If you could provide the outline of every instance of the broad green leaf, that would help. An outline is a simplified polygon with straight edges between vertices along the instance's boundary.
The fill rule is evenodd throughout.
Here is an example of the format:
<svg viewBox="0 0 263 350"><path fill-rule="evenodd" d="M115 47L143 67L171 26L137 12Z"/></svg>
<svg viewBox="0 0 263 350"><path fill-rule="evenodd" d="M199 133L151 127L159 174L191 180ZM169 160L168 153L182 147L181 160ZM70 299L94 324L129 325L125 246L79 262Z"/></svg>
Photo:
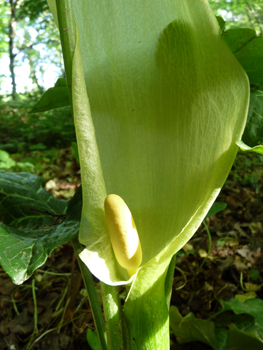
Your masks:
<svg viewBox="0 0 263 350"><path fill-rule="evenodd" d="M224 328L216 327L215 336L216 340L216 344L214 348L214 350L229 350L231 349L227 349L228 333L228 329Z"/></svg>
<svg viewBox="0 0 263 350"><path fill-rule="evenodd" d="M67 82L66 84L66 79L60 78L59 78L53 88L49 88L43 95L39 101L33 106L30 112L31 113L42 112L47 111L58 108L69 106L70 104L68 89Z"/></svg>
<svg viewBox="0 0 263 350"><path fill-rule="evenodd" d="M207 218L212 215L214 215L224 210L225 208L226 210L227 204L223 202L215 202L211 207L208 212L205 218Z"/></svg>
<svg viewBox="0 0 263 350"><path fill-rule="evenodd" d="M210 345L215 350L240 350L255 349L259 350L263 349L263 344L262 340L258 334L258 329L262 326L257 322L251 322L251 319L242 318L241 315L233 319L229 318L229 322L225 317L225 324L217 325L213 321L198 319L191 313L184 317L181 316L178 310L175 306L171 306L170 311L170 326L179 343L183 343L197 341ZM259 308L257 314L259 314L261 310Z"/></svg>
<svg viewBox="0 0 263 350"><path fill-rule="evenodd" d="M236 142L240 139L244 128L248 106L249 88L247 77L221 36L221 30L206 0L179 0L155 1L137 0L133 1L103 0L98 4L90 0L73 1L73 9L79 30L73 62L73 106L82 175L83 193L83 208L80 235L80 241L87 247L80 255L93 274L105 283L114 284L130 283L127 273L117 262L113 253L104 215L104 200L107 194L114 193L122 197L132 212L139 233L143 254L142 268L158 264L170 259L192 236L204 218L218 194L229 172L237 151Z"/></svg>
<svg viewBox="0 0 263 350"><path fill-rule="evenodd" d="M225 350L249 350L247 349L263 350L263 342L255 333L251 332L245 332L239 329L234 326L230 326L228 336L227 343L224 349Z"/></svg>
<svg viewBox="0 0 263 350"><path fill-rule="evenodd" d="M254 147L263 144L263 91L259 90L252 90L251 93L249 110L246 125L242 139L243 142L251 147Z"/></svg>
<svg viewBox="0 0 263 350"><path fill-rule="evenodd" d="M46 225L52 224L58 214L65 214L67 205L67 201L57 199L50 193L44 190L42 186L43 186L45 182L43 178L29 173L16 173L0 172L0 216L3 223L18 229L37 229Z"/></svg>
<svg viewBox="0 0 263 350"><path fill-rule="evenodd" d="M229 326L233 325L239 329L240 330L246 332L256 332L255 322L254 321L254 317L250 315L246 314L243 314L237 315L232 312L226 311L228 312L224 312L224 310L221 310L222 313L218 316L215 322L217 326L217 328Z"/></svg>
<svg viewBox="0 0 263 350"><path fill-rule="evenodd" d="M240 139L237 143L237 144L240 148L242 151L247 152L255 152L261 154L263 154L263 145L256 146L254 147L250 147L247 145L241 140Z"/></svg>
<svg viewBox="0 0 263 350"><path fill-rule="evenodd" d="M181 343L196 341L202 342L211 346L215 349L216 348L215 327L214 323L210 321L195 318L193 314L189 313L188 315L183 318L180 314L178 310L175 306L171 306L170 311L170 326L173 332L176 336L178 342Z"/></svg>
<svg viewBox="0 0 263 350"><path fill-rule="evenodd" d="M263 57L263 40L262 36L257 36L255 30L251 28L237 28L233 29L229 29L223 33L223 37L226 42L235 56L242 66L246 72L249 78L251 84L258 85L263 83L263 67L262 63Z"/></svg>
<svg viewBox="0 0 263 350"><path fill-rule="evenodd" d="M41 224L37 227L25 227L21 229L5 225L4 223L0 223L0 262L3 268L16 284L20 284L30 277L37 268L44 264L51 252L57 247L73 238L78 234L82 202L81 199L81 187L72 199L68 203L67 211L65 217L54 213L50 218L48 216L41 218ZM30 199L33 206L39 207L39 198ZM19 201L18 206L21 205L20 199L17 195L15 198ZM43 192L38 191L41 197L45 197ZM21 181L21 187L23 187L23 181ZM34 183L31 182L33 188ZM13 203L15 207L15 199Z"/></svg>
<svg viewBox="0 0 263 350"><path fill-rule="evenodd" d="M263 300L259 299L249 299L244 302L242 302L235 298L233 298L227 301L221 301L222 306L224 311L230 310L232 311L237 315L243 314L247 314L253 316L255 321L255 326L257 335L263 343L263 316L262 312L263 304Z"/></svg>
<svg viewBox="0 0 263 350"><path fill-rule="evenodd" d="M260 271L257 269L250 269L249 272L249 276L252 277L253 280L256 281L257 281L260 275Z"/></svg>
<svg viewBox="0 0 263 350"><path fill-rule="evenodd" d="M67 87L67 82L65 78L58 78L56 82L54 87Z"/></svg>

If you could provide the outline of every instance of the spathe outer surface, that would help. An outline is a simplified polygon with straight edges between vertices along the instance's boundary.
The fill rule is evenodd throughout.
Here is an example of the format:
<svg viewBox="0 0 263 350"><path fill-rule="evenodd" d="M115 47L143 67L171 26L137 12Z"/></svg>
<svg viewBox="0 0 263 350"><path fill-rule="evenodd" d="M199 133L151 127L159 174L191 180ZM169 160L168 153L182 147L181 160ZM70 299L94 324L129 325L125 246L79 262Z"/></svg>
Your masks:
<svg viewBox="0 0 263 350"><path fill-rule="evenodd" d="M229 172L237 151L236 141L240 140L244 128L249 98L249 84L245 73L222 39L219 26L206 0L132 0L103 0L96 2L89 0L73 0L73 8L79 32L73 63L73 105L82 174L83 198L83 210L79 240L87 247L80 255L93 274L103 282L114 285L129 283L128 273L117 263L112 249L106 224L103 203L107 194L113 193L121 196L130 208L140 236L143 258L141 268L159 263L171 258L192 236L202 221L219 192Z"/></svg>

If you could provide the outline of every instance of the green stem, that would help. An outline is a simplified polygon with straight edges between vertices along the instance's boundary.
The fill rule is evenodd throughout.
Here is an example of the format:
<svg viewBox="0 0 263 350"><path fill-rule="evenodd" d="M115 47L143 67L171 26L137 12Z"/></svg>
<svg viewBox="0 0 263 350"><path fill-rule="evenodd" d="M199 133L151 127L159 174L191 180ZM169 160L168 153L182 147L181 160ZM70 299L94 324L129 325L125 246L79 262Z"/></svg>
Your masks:
<svg viewBox="0 0 263 350"><path fill-rule="evenodd" d="M209 242L207 255L204 259L199 267L198 271L199 270L201 270L201 269L207 260L209 255L210 255L211 250L212 246L212 240L209 228L208 227L204 219L203 224L206 230L208 237Z"/></svg>
<svg viewBox="0 0 263 350"><path fill-rule="evenodd" d="M124 336L125 336L123 324L124 322L121 303L119 296L119 287L110 286L101 282L102 299L103 299L104 314L106 326L107 338L107 342L108 350L124 350L128 349L124 346Z"/></svg>
<svg viewBox="0 0 263 350"><path fill-rule="evenodd" d="M176 255L174 255L171 260L167 273L165 281L165 288L166 300L168 308L169 308L170 304L171 297L172 291L174 274L176 259Z"/></svg>
<svg viewBox="0 0 263 350"><path fill-rule="evenodd" d="M177 291L181 289L185 287L183 286L185 286L187 282L187 278L185 272L181 269L179 267L175 266L175 269L180 272L184 279L184 283L178 287L175 288L176 292Z"/></svg>
<svg viewBox="0 0 263 350"><path fill-rule="evenodd" d="M100 306L98 300L92 276L88 268L79 258L79 254L82 249L82 247L77 238L71 240L74 249L76 253L77 258L83 278L88 294L89 301L92 311L93 317L97 332L100 345L102 350L107 350L106 339L105 334L105 327L103 318Z"/></svg>
<svg viewBox="0 0 263 350"><path fill-rule="evenodd" d="M61 43L63 55L65 69L69 91L69 95L71 104L72 106L72 63L75 47L76 40L75 35L75 22L73 13L72 8L72 4L71 0L56 0L57 11L59 27Z"/></svg>
<svg viewBox="0 0 263 350"><path fill-rule="evenodd" d="M38 325L37 327L38 320L37 303L37 301L35 289L35 279L33 279L32 282L32 292L34 304L34 332L38 333Z"/></svg>
<svg viewBox="0 0 263 350"><path fill-rule="evenodd" d="M156 263L156 265L150 266L146 265L138 271L137 275L133 283L124 306L124 313L130 336L132 350L170 350L170 345L169 320L169 315L167 301L167 296L169 295L167 286L171 283L166 282L167 272L170 264L169 260L162 263ZM168 279L170 279L171 273Z"/></svg>

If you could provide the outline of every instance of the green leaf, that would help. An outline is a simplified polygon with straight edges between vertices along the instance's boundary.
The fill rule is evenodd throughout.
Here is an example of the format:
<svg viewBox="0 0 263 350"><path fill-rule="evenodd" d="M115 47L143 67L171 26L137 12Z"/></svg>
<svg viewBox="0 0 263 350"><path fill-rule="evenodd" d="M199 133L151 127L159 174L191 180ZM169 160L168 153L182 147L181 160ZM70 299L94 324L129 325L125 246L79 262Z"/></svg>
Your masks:
<svg viewBox="0 0 263 350"><path fill-rule="evenodd" d="M249 276L251 276L254 281L257 281L259 277L260 273L260 271L256 269L253 269L249 270Z"/></svg>
<svg viewBox="0 0 263 350"><path fill-rule="evenodd" d="M16 162L16 167L17 167L24 172L28 171L33 172L35 171L35 165L29 162Z"/></svg>
<svg viewBox="0 0 263 350"><path fill-rule="evenodd" d="M104 201L107 194L114 193L122 197L132 212L140 238L143 255L141 270L148 264L153 266L170 259L192 236L204 218L218 194L229 172L237 151L236 143L241 137L244 127L248 108L249 88L247 77L221 36L221 30L207 1L169 0L164 2L140 0L130 1L113 0L109 2L104 0L95 6L91 0L73 0L73 10L79 30L73 62L73 106L82 175L83 193L83 211L80 233L80 241L87 246L80 256L96 277L108 284L122 284L130 282L127 272L118 264L112 249L104 213Z"/></svg>
<svg viewBox="0 0 263 350"><path fill-rule="evenodd" d="M82 195L81 188L79 188L74 197L68 203L68 207L65 215L55 214L53 209L52 215L46 215L45 217L37 218L40 226L33 228L31 225L33 218L26 217L27 225L22 225L24 229L19 229L15 227L8 226L0 222L0 262L3 268L16 284L20 284L30 277L37 268L44 264L51 252L57 247L73 238L78 234L82 203L81 199ZM28 206L28 201L24 193L24 196L16 196L13 201L14 208L16 206L15 199L18 201L18 207L23 208L22 202L24 201L25 207ZM38 192L39 197L41 197L41 205L46 199L48 208L52 200L47 192L47 196L44 190ZM36 198L28 198L33 207L40 207L39 200L36 194ZM18 216L16 220L11 223L20 228ZM24 173L21 182L21 189L24 185ZM31 186L34 187L35 183L31 180ZM39 187L38 178L36 187ZM58 211L62 208L57 205ZM18 215L19 211L18 209L15 214ZM25 188L25 193L28 188Z"/></svg>
<svg viewBox="0 0 263 350"><path fill-rule="evenodd" d="M79 165L79 160L78 147L76 142L71 142L71 149L72 155L76 160Z"/></svg>
<svg viewBox="0 0 263 350"><path fill-rule="evenodd" d="M226 209L227 205L226 203L222 202L215 202L209 210L205 218L207 218L212 215L214 215Z"/></svg>
<svg viewBox="0 0 263 350"><path fill-rule="evenodd" d="M225 26L226 23L224 19L220 16L216 16L216 18L219 24L220 28L223 34Z"/></svg>
<svg viewBox="0 0 263 350"><path fill-rule="evenodd" d="M237 143L237 144L240 148L242 151L247 152L255 152L261 154L263 154L263 145L256 146L254 147L250 147L247 145L241 140L240 139Z"/></svg>
<svg viewBox="0 0 263 350"><path fill-rule="evenodd" d="M228 329L224 328L222 328L216 327L215 330L216 346L215 344L214 350L228 350L226 346L227 346L228 334Z"/></svg>
<svg viewBox="0 0 263 350"><path fill-rule="evenodd" d="M213 322L205 320L195 318L193 314L189 313L184 319L180 314L178 310L175 306L171 306L170 311L170 325L173 332L176 336L178 342L181 343L196 341L199 341L209 345L215 348L216 346L215 330L215 326Z"/></svg>
<svg viewBox="0 0 263 350"><path fill-rule="evenodd" d="M32 174L24 173L14 173L0 172L0 213L1 221L7 225L11 226L18 229L23 229L27 228L32 229L36 229L45 225L51 225L54 221L54 215L61 214L65 214L67 205L67 201L57 199L50 193L46 191L42 188L45 182L41 177Z"/></svg>
<svg viewBox="0 0 263 350"><path fill-rule="evenodd" d="M170 326L179 343L184 343L188 342L199 341L209 345L215 350L240 350L255 349L259 350L263 349L263 345L261 336L259 336L258 332L261 325L255 319L255 322L251 322L251 318L244 318L239 314L243 313L244 309L241 309L232 303L233 298L228 302L224 302L224 305L228 305L223 311L231 310L240 315L236 318L225 318L225 322L221 326L217 326L211 321L198 319L191 313L184 317L181 316L178 310L175 306L171 306L170 311ZM261 309L259 307L256 314L260 314ZM262 321L261 315L258 321ZM263 306L258 303L258 307ZM251 312L256 315L251 308ZM229 324L228 329L225 327ZM238 303L243 304L237 300Z"/></svg>
<svg viewBox="0 0 263 350"><path fill-rule="evenodd" d="M251 28L237 28L233 29L229 29L223 33L223 37L226 42L235 56L242 66L246 72L250 80L250 84L259 85L263 83L263 67L262 63L263 57L263 39L261 35L257 37L255 30Z"/></svg>
<svg viewBox="0 0 263 350"><path fill-rule="evenodd" d="M66 84L66 79L60 78L59 78L53 88L49 88L44 94L41 98L33 107L30 112L30 113L34 113L47 111L63 107L70 106L70 103L67 82Z"/></svg>
<svg viewBox="0 0 263 350"><path fill-rule="evenodd" d="M1 150L0 151L0 169L9 169L16 165L16 162L11 158L10 157L9 153L5 151Z"/></svg>
<svg viewBox="0 0 263 350"><path fill-rule="evenodd" d="M227 301L221 301L222 306L224 311L230 310L232 311L237 315L243 314L247 314L253 316L255 321L255 331L260 340L263 342L263 316L262 312L263 304L263 300L259 299L249 299L244 302L242 302L235 298L233 298Z"/></svg>
<svg viewBox="0 0 263 350"><path fill-rule="evenodd" d="M263 143L263 91L257 90L251 90L250 105L246 125L244 133L242 137L243 142L251 147L257 146Z"/></svg>
<svg viewBox="0 0 263 350"><path fill-rule="evenodd" d="M57 15L56 2L55 0L47 0L48 5L53 16L55 22L58 28L58 19Z"/></svg>
<svg viewBox="0 0 263 350"><path fill-rule="evenodd" d="M58 78L55 84L55 87L67 87L67 82L65 78Z"/></svg>
<svg viewBox="0 0 263 350"><path fill-rule="evenodd" d="M257 296L257 294L253 291L250 292L242 294L237 294L236 293L235 298L242 302L244 302L249 299L256 298ZM257 271L256 269L255 271Z"/></svg>
<svg viewBox="0 0 263 350"><path fill-rule="evenodd" d="M89 345L92 349L93 350L101 350L100 345L97 334L94 330L93 332L90 328L87 331L87 340Z"/></svg>
<svg viewBox="0 0 263 350"><path fill-rule="evenodd" d="M229 332L228 335L228 341L226 346L223 350L249 350L247 349L263 350L263 344L262 340L258 338L258 337L255 333L251 332L245 332L241 330L240 330L234 326L230 326Z"/></svg>

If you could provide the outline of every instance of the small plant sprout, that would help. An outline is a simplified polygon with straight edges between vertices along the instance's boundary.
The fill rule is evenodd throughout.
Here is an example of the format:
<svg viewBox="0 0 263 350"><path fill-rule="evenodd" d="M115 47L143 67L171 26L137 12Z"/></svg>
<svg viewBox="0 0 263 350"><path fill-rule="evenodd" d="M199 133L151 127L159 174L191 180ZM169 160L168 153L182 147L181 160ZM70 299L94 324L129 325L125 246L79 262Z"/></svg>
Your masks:
<svg viewBox="0 0 263 350"><path fill-rule="evenodd" d="M106 197L104 204L107 224L113 249L117 260L120 265L126 269L130 277L135 274L140 265L142 261L142 253L141 246L138 233L131 213L128 207L124 201L119 195L111 194Z"/></svg>

